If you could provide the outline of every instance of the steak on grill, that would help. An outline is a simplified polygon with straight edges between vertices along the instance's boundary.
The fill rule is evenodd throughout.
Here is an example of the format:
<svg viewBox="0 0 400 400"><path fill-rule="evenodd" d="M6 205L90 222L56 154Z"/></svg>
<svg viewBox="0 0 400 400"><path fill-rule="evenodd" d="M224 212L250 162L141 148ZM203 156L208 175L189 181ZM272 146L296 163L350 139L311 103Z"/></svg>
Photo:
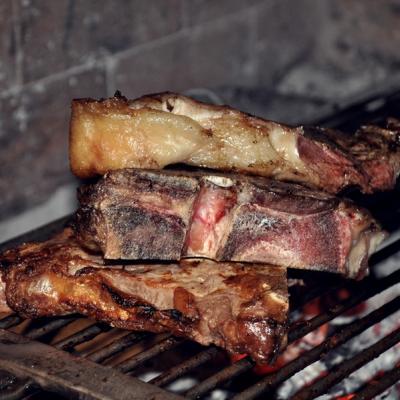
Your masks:
<svg viewBox="0 0 400 400"><path fill-rule="evenodd" d="M81 187L79 193L80 207L76 214L75 229L80 243L93 250L101 250L106 259L143 259L176 260L187 257L203 257L219 261L232 261L269 263L288 267L326 271L340 273L350 277L361 277L366 273L368 257L385 236L368 212L346 201L321 192L315 192L296 185L273 181L260 177L194 172L160 171L125 169L109 172L97 183Z"/></svg>
<svg viewBox="0 0 400 400"><path fill-rule="evenodd" d="M157 169L176 163L184 163L196 166L225 170L230 170L269 177L279 180L298 182L308 186L335 193L348 186L356 186L366 193L392 188L400 171L400 126L391 120L386 129L371 126L362 128L353 136L323 128L292 127L254 117L228 107L205 104L177 94L164 93L144 97L130 101L120 96L104 100L80 99L73 101L70 129L70 160L73 173L82 178L101 175L110 170L135 167Z"/></svg>
<svg viewBox="0 0 400 400"><path fill-rule="evenodd" d="M247 353L258 362L268 362L286 342L288 302L286 268L234 263L216 263L206 260L183 261L179 264L106 266L100 256L89 253L81 248L73 237L71 229L66 229L62 234L44 243L28 244L0 255L0 270L2 281L0 298L5 295L9 308L26 317L31 318L79 313L108 323L119 328L157 332L168 332L192 339L204 345L214 344L234 353ZM0 302L3 311L7 311L5 304Z"/></svg>

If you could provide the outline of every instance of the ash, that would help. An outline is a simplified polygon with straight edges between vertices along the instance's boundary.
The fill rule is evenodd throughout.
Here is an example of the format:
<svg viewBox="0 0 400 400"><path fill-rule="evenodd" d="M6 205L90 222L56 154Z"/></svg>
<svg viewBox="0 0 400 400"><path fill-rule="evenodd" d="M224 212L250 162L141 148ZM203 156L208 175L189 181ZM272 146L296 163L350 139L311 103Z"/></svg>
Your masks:
<svg viewBox="0 0 400 400"><path fill-rule="evenodd" d="M331 368L344 362L391 333L400 326L400 311L398 311L344 344L338 348L328 353L325 357L296 374L280 386L277 392L277 399L285 399L289 398L306 385L327 374ZM350 375L344 380L335 386L325 395L318 397L319 400L339 399L343 396L349 395L360 389L368 382L377 377L384 372L392 369L400 363L400 343L385 352L375 359ZM347 324L373 311L396 297L400 292L400 283L365 301L362 311L354 315L337 317L330 324L330 330L337 331ZM396 254L375 267L375 272L378 277L384 277L395 271L400 263L400 254ZM400 399L400 382L379 395L375 399ZM306 341L302 341L300 345L305 351L313 346Z"/></svg>

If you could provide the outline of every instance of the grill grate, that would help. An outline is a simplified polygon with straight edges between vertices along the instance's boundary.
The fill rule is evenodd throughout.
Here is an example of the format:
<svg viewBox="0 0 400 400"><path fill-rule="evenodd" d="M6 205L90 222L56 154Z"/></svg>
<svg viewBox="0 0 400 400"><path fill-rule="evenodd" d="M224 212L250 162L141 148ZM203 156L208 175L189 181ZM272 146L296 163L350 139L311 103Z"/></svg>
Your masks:
<svg viewBox="0 0 400 400"><path fill-rule="evenodd" d="M320 379L311 387L306 387L297 393L292 399L295 400L305 400L316 397L326 392L327 389L331 387L362 366L377 357L385 351L389 349L400 341L400 328L399 328L387 336L350 359L345 364L335 366L326 377Z"/></svg>
<svg viewBox="0 0 400 400"><path fill-rule="evenodd" d="M365 317L350 324L338 334L330 336L327 340L315 347L303 356L296 359L280 369L277 373L267 377L234 398L238 400L252 399L277 385L318 359L325 353L336 348L348 340L362 332L396 311L400 308L400 297L396 297L395 299L369 314ZM358 353L362 358L361 363L353 358L345 365L349 368L340 368L335 375L332 371L328 376L330 381L322 379L316 382L314 386L307 390L313 390L313 397L308 392L308 396L302 397L300 393L295 397L296 399L317 397L317 395L323 393L335 383L341 380L351 372L370 361L375 356L375 353ZM379 355L383 348L390 340L386 337L383 345L375 345L374 351L378 351L377 355Z"/></svg>
<svg viewBox="0 0 400 400"><path fill-rule="evenodd" d="M101 323L87 322L83 325L81 316L71 316L30 322L16 315L9 315L0 320L0 364L5 371L0 371L0 399L43 398L45 391L51 391L61 396L94 399L130 398L134 392L135 398L159 399L186 398L192 399L206 397L213 389L228 389L231 398L238 400L273 397L277 388L286 380L400 309L399 295L368 314L345 325L332 333L323 341L277 370L261 377L252 374L254 362L247 357L231 364L223 351L214 347L205 347L168 335L158 335L146 333L121 331ZM334 295L344 289L351 293L350 297L340 300L337 296L335 302L314 317L303 322L293 322L290 328L288 340L291 344L376 295L400 283L400 268L385 277L376 276L374 266L400 251L400 239L374 255L371 260L371 275L359 283L332 276L327 283L326 276L311 272L306 292L296 292L296 288L291 291L291 314L295 315L305 304L324 295ZM396 329L361 352L330 368L329 373L297 392L292 399L311 399L323 394L354 371L366 364L400 341L400 329ZM400 109L400 92L380 99L381 107L369 107L370 101L353 106L337 114L332 119L323 121L324 125L351 128L370 120L376 121L389 115L395 115ZM369 399L381 393L400 380L400 370L398 366L368 382L354 395L353 399ZM62 227L69 218L64 218L2 245L0 249L9 248L23 241L40 240L47 238ZM183 377L194 375L199 383L192 387L180 390L180 395L171 394L172 383ZM370 197L367 204L376 214L382 213L382 201L388 199L389 193ZM148 363L160 366L161 374L147 378L148 383L141 382L135 377L145 374ZM385 227L393 231L393 209L386 206L386 214L382 214ZM391 204L398 204L399 192L392 195ZM58 368L62 360L64 367Z"/></svg>
<svg viewBox="0 0 400 400"><path fill-rule="evenodd" d="M390 387L400 380L400 366L398 365L391 371L386 373L383 377L376 381L372 382L368 384L355 395L352 400L364 400L373 398L377 395L383 392Z"/></svg>
<svg viewBox="0 0 400 400"><path fill-rule="evenodd" d="M364 317L349 324L339 332L330 336L323 342L298 358L287 364L274 373L268 375L233 398L242 400L253 399L272 390L286 379L317 360L323 355L339 346L396 311L400 309L400 295ZM289 334L289 342L295 341L363 301L400 282L400 269L379 280L373 277L355 283L344 281L342 287L351 287L352 296L340 304L335 304L323 313L303 323L292 325ZM384 351L400 341L400 330L398 329L366 350L331 371L329 375L319 380L311 388L306 388L296 395L295 399L313 398L322 393L356 369L370 361ZM185 398L197 398L205 395L214 389L252 369L254 364L248 357L222 369L204 380L185 394ZM153 379L150 383L155 386L164 386L176 379L211 361L223 352L214 347L208 347ZM147 361L185 342L170 336L163 339L147 349L131 357L116 365L117 369L125 373L133 370ZM145 338L149 334L139 333L127 333L126 335L102 346L93 352L81 352L80 356L85 356L92 361L101 363ZM107 326L95 324L80 330L53 345L57 348L72 352L80 344L110 330ZM75 321L77 317L52 319L40 327L29 330L24 336L41 341L50 333ZM364 396L384 390L399 377L398 370L393 370L379 379L380 385L367 385L359 394ZM2 327L12 328L21 323L21 319L11 315L0 321ZM19 381L15 390L16 394L22 394L21 385L28 388L34 386L32 381Z"/></svg>

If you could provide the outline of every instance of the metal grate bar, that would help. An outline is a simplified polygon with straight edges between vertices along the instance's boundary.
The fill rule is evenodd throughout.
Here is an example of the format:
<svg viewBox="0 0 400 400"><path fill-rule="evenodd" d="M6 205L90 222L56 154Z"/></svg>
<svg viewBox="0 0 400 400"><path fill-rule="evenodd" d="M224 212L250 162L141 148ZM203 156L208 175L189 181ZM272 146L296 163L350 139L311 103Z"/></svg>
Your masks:
<svg viewBox="0 0 400 400"><path fill-rule="evenodd" d="M38 328L33 329L28 332L24 334L24 336L37 340L46 335L53 332L58 330L74 321L76 318L76 316L69 316L65 317L60 317L56 319L54 319L45 324L45 325Z"/></svg>
<svg viewBox="0 0 400 400"><path fill-rule="evenodd" d="M17 237L9 240L0 244L0 253L8 249L14 248L18 246L23 243L41 241L45 240L49 238L53 235L60 232L68 223L73 218L73 214L71 214L60 218L28 232Z"/></svg>
<svg viewBox="0 0 400 400"><path fill-rule="evenodd" d="M398 365L390 371L385 373L379 380L375 380L369 383L362 389L355 394L352 400L364 400L371 399L383 392L390 387L400 380L400 365Z"/></svg>
<svg viewBox="0 0 400 400"><path fill-rule="evenodd" d="M123 361L117 365L117 369L125 373L132 370L144 362L148 360L161 353L171 349L182 343L182 340L174 337L168 337L150 348L128 359Z"/></svg>
<svg viewBox="0 0 400 400"><path fill-rule="evenodd" d="M114 355L115 354L124 350L128 347L132 345L145 338L149 334L141 333L131 332L121 338L115 340L104 347L90 354L88 357L91 361L97 362L99 363Z"/></svg>
<svg viewBox="0 0 400 400"><path fill-rule="evenodd" d="M387 89L383 89L380 93L376 93L372 96L368 96L368 98L361 101L357 101L356 103L344 105L344 108L332 114L319 119L319 120L313 122L313 124L343 129L343 125L347 126L349 123L355 128L369 121L377 119L382 120L388 116L388 112L399 100L399 92L397 87L394 91L391 87ZM382 103L377 109L371 110L368 106L377 101L382 101ZM387 93L389 90L391 93Z"/></svg>
<svg viewBox="0 0 400 400"><path fill-rule="evenodd" d="M0 391L1 395L0 396L2 400L16 400L22 398L30 389L33 382L29 379L21 379L17 378L6 371L0 370Z"/></svg>
<svg viewBox="0 0 400 400"><path fill-rule="evenodd" d="M398 270L378 281L372 280L374 284L371 284L371 279L365 279L358 283L354 284L351 297L341 304L337 304L329 308L326 312L315 317L310 320L292 326L288 335L288 341L290 343L304 336L313 330L343 313L349 310L358 304L372 297L386 289L400 282L400 270Z"/></svg>
<svg viewBox="0 0 400 400"><path fill-rule="evenodd" d="M23 318L15 314L12 314L0 320L0 329L9 329L19 324L23 321Z"/></svg>
<svg viewBox="0 0 400 400"><path fill-rule="evenodd" d="M370 269L373 273L373 271L372 267L384 261L398 253L400 250L400 240L398 239L371 255L369 262Z"/></svg>
<svg viewBox="0 0 400 400"><path fill-rule="evenodd" d="M193 399L197 398L207 393L221 384L251 369L256 364L249 358L245 358L241 360L218 372L210 377L206 379L198 385L188 391L185 395L185 397Z"/></svg>
<svg viewBox="0 0 400 400"><path fill-rule="evenodd" d="M220 350L215 347L209 347L192 357L188 359L158 376L148 382L158 386L164 386L192 370L197 367L212 359L217 355Z"/></svg>
<svg viewBox="0 0 400 400"><path fill-rule="evenodd" d="M60 349L65 350L69 350L78 345L92 339L101 333L113 329L107 325L98 324L94 324L88 327L87 327L82 330L75 333L62 340L55 343L54 346Z"/></svg>
<svg viewBox="0 0 400 400"><path fill-rule="evenodd" d="M133 377L129 377L113 369L105 367L83 358L78 358L53 347L4 330L0 330L0 363L2 367L14 374L26 376L33 379L45 390L58 393L69 398L77 398L91 400L98 400L103 399L114 400L132 399L132 394L137 399L147 400L152 399L179 399L183 398L151 385L145 383Z"/></svg>
<svg viewBox="0 0 400 400"><path fill-rule="evenodd" d="M322 394L327 392L327 390L358 369L380 355L400 341L400 327L390 334L362 351L353 357L334 366L329 372L329 374L315 382L312 386L303 388L298 392L295 395L291 400L306 400L313 399Z"/></svg>
<svg viewBox="0 0 400 400"><path fill-rule="evenodd" d="M94 324L82 330L77 332L62 340L52 345L58 349L67 350L71 350L75 346L84 342L91 340L99 334L113 329L109 326L104 324ZM31 396L33 393L40 392L40 390L36 390L32 391L32 388L36 385L32 379L26 379L21 383L17 385L16 384L12 385L10 392L10 399L20 399L25 395L28 390ZM4 392L1 392L2 397Z"/></svg>
<svg viewBox="0 0 400 400"><path fill-rule="evenodd" d="M350 339L356 336L398 310L400 306L400 296L399 296L362 318L355 321L344 327L337 333L331 336L321 344L313 348L287 364L274 373L265 377L261 381L245 390L240 394L234 397L235 400L248 400L253 399L271 389L301 370L314 362L319 360L323 355L338 347Z"/></svg>
<svg viewBox="0 0 400 400"><path fill-rule="evenodd" d="M350 285L349 281L342 281L336 284L334 283L329 285L327 284L317 284L309 290L308 290L298 298L293 299L293 301L291 296L290 307L290 311L300 310L304 305L313 300L314 300L322 295L327 294L333 293L338 290L346 288Z"/></svg>
<svg viewBox="0 0 400 400"><path fill-rule="evenodd" d="M351 290L354 285L354 281L344 280L340 280L337 282L330 280L328 283L322 282L318 282L314 285L309 288L307 287L307 291L301 295L299 299L294 298L294 302L291 298L291 311L297 310L303 306L308 302L317 298L323 294L332 293L340 289L346 289ZM370 268L382 261L386 259L396 253L400 250L400 241L397 241L385 247L373 254L369 262ZM332 277L332 279L337 279L336 277ZM366 278L370 280L372 278Z"/></svg>
<svg viewBox="0 0 400 400"><path fill-rule="evenodd" d="M325 323L333 319L363 301L381 292L387 288L392 286L400 280L400 269L371 285L371 279L366 279L353 285L355 289L352 296L346 302L332 307L325 313L317 316L306 322L292 326L288 336L288 344L304 336ZM217 386L251 369L256 364L249 358L245 358L211 376L187 392L185 395L191 398L196 398L208 392Z"/></svg>

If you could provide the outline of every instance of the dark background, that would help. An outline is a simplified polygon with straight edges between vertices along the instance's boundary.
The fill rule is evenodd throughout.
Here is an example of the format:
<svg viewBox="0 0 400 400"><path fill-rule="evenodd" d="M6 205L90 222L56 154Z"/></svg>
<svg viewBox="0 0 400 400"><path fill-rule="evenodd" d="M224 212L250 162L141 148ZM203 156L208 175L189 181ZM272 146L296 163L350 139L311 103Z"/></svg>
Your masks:
<svg viewBox="0 0 400 400"><path fill-rule="evenodd" d="M129 98L152 92L171 90L204 96L212 92L215 99L265 117L291 123L309 122L341 105L379 90L391 90L400 84L400 0L269 0L265 1L249 0L96 0L1 0L0 5L0 240L73 210L75 182L68 169L68 125L70 100L75 97L98 97L111 96L117 88Z"/></svg>

